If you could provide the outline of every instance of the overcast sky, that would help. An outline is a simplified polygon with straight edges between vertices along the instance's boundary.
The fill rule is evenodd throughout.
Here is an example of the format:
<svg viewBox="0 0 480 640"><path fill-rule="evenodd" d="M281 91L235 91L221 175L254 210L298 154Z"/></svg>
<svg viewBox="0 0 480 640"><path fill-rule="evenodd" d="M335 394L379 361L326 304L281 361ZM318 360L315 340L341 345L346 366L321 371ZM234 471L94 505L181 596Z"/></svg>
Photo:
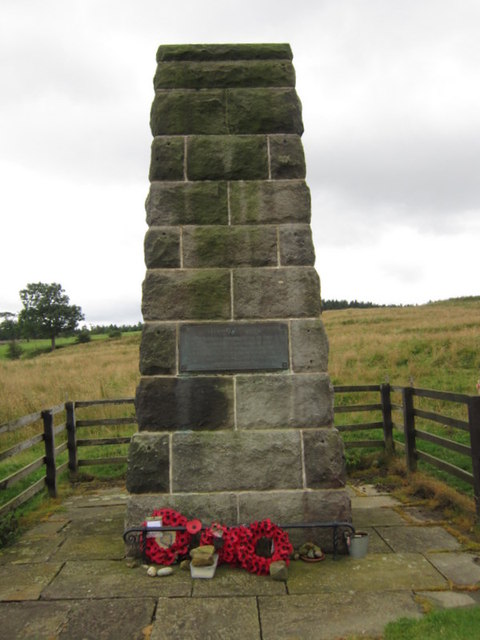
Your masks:
<svg viewBox="0 0 480 640"><path fill-rule="evenodd" d="M151 135L148 126L156 50L159 44L214 42L290 42L293 51L298 93L303 105L304 135L308 183L312 192L312 225L323 298L410 304L480 293L479 243L480 229L480 0L29 0L1 0L0 9L0 208L2 218L0 252L0 311L20 311L19 291L30 282L60 282L73 303L81 306L89 323L133 323L141 320L141 284L144 277L143 244Z"/></svg>

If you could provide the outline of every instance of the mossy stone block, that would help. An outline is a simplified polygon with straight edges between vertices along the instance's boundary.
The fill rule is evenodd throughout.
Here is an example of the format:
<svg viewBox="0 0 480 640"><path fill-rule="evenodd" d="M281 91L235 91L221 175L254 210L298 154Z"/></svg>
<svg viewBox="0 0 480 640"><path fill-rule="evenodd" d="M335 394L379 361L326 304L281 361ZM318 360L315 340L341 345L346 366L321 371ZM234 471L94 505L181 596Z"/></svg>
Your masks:
<svg viewBox="0 0 480 640"><path fill-rule="evenodd" d="M227 183L222 181L206 181L202 182L153 182L150 186L149 194L146 201L147 223L151 225L191 225L228 224L228 214Z"/></svg>
<svg viewBox="0 0 480 640"><path fill-rule="evenodd" d="M180 267L180 232L178 228L172 227L152 227L146 232L144 244L145 261L147 268L176 268Z"/></svg>
<svg viewBox="0 0 480 640"><path fill-rule="evenodd" d="M300 136L291 134L289 135L274 135L269 137L270 149L270 159L271 175L272 179L285 179L304 178L306 174L306 167L303 147Z"/></svg>
<svg viewBox="0 0 480 640"><path fill-rule="evenodd" d="M172 483L174 492L235 491L253 490L262 491L276 489L295 489L302 486L302 473L300 439L300 433L294 430L281 432L258 431L254 433L235 431L176 433L172 435Z"/></svg>
<svg viewBox="0 0 480 640"><path fill-rule="evenodd" d="M149 176L150 181L163 180L183 180L184 176L184 137L163 136L154 138L151 148L151 160Z"/></svg>
<svg viewBox="0 0 480 640"><path fill-rule="evenodd" d="M290 330L292 350L292 366L294 372L326 372L328 363L328 354L329 348L328 339L323 322L320 318L315 319L310 319L292 320L290 324Z"/></svg>
<svg viewBox="0 0 480 640"><path fill-rule="evenodd" d="M217 226L185 227L183 233L183 263L185 268L196 267L218 267L255 266L272 266L277 264L277 236L275 227L255 226Z"/></svg>
<svg viewBox="0 0 480 640"><path fill-rule="evenodd" d="M153 136L167 135L206 134L224 134L228 133L226 121L226 97L224 91L201 91L197 92L176 90L157 92L151 109L150 124Z"/></svg>
<svg viewBox="0 0 480 640"><path fill-rule="evenodd" d="M273 224L296 223L309 223L311 215L311 201L309 188L303 180L277 180L273 181L244 181L232 182L230 186L230 196L231 220L232 224Z"/></svg>
<svg viewBox="0 0 480 640"><path fill-rule="evenodd" d="M256 374L252 375L238 375L237 380L237 423L239 429L268 429L311 428L329 425L333 422L333 393L328 375L324 374L312 375L277 375Z"/></svg>
<svg viewBox="0 0 480 640"><path fill-rule="evenodd" d="M207 269L205 270L148 270L143 286L142 310L145 321L166 320L185 320L230 319L230 275L227 269Z"/></svg>
<svg viewBox="0 0 480 640"><path fill-rule="evenodd" d="M234 424L233 378L206 376L176 378L172 377L142 377L137 388L135 402L139 431L166 431L207 429L211 431L219 429L232 429Z"/></svg>
<svg viewBox="0 0 480 640"><path fill-rule="evenodd" d="M157 62L177 60L196 61L223 60L267 60L280 59L291 60L293 57L290 45L286 43L243 43L241 44L194 44L162 45L158 48L156 58Z"/></svg>
<svg viewBox="0 0 480 640"><path fill-rule="evenodd" d="M280 255L280 262L282 266L313 266L315 259L315 254L310 225L283 225L279 231Z"/></svg>
<svg viewBox="0 0 480 640"><path fill-rule="evenodd" d="M228 91L228 124L230 133L236 134L281 133L295 133L299 135L303 134L303 127L300 102L294 89L273 88L269 89L261 88L253 88L249 89L236 89Z"/></svg>
<svg viewBox="0 0 480 640"><path fill-rule="evenodd" d="M142 375L175 374L176 370L176 326L173 324L157 323L145 323L142 330L142 335L140 349L140 371Z"/></svg>
<svg viewBox="0 0 480 640"><path fill-rule="evenodd" d="M233 274L234 300L234 317L238 319L243 318L290 318L313 317L319 316L321 311L320 298L320 287L318 275L313 267L288 267L275 269L261 268L249 268L235 270Z"/></svg>
<svg viewBox="0 0 480 640"><path fill-rule="evenodd" d="M189 180L245 180L268 179L268 164L267 141L265 136L258 135L232 136L209 135L211 136L192 136L188 138L187 165L187 176Z"/></svg>
<svg viewBox="0 0 480 640"><path fill-rule="evenodd" d="M329 428L327 429L309 430L305 430L303 434L305 469L307 487L312 489L345 487L346 473L343 442L337 429Z"/></svg>
<svg viewBox="0 0 480 640"><path fill-rule="evenodd" d="M165 492L169 490L170 465L169 454L169 436L165 434L136 433L132 437L129 449L127 466L126 483L127 491L134 493Z"/></svg>
<svg viewBox="0 0 480 640"><path fill-rule="evenodd" d="M163 89L182 88L195 89L244 87L293 87L295 83L295 72L290 60L251 60L247 61L197 61L193 63L191 61L159 62L154 79L154 90Z"/></svg>

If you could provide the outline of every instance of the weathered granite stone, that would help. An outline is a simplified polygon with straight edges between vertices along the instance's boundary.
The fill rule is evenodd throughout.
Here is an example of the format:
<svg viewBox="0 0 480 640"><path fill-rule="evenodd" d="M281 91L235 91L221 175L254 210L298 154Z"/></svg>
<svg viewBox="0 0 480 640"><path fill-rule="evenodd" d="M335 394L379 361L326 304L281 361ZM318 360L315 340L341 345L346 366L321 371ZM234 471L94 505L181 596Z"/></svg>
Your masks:
<svg viewBox="0 0 480 640"><path fill-rule="evenodd" d="M175 270L148 270L143 286L142 309L144 320L163 320L228 319L230 315L230 276L227 269L207 269L191 271Z"/></svg>
<svg viewBox="0 0 480 640"><path fill-rule="evenodd" d="M216 521L226 524L237 524L237 499L233 493L217 492L216 493L174 494L164 493L138 494L128 499L125 520L125 528L134 527L142 523L155 509L164 508L173 508L190 519L198 518L204 523L210 523Z"/></svg>
<svg viewBox="0 0 480 640"><path fill-rule="evenodd" d="M144 244L144 249L145 261L147 268L180 268L180 232L178 228L166 227L152 227L146 232Z"/></svg>
<svg viewBox="0 0 480 640"><path fill-rule="evenodd" d="M306 171L305 161L303 147L300 137L296 135L275 135L269 136L271 177L274 179L297 178L304 178Z"/></svg>
<svg viewBox="0 0 480 640"><path fill-rule="evenodd" d="M176 363L176 329L175 325L161 323L144 323L142 331L142 335L140 349L140 371L142 375L174 374L177 368Z"/></svg>
<svg viewBox="0 0 480 640"><path fill-rule="evenodd" d="M294 89L274 88L276 89L255 88L257 89L236 89L228 91L228 102L227 117L229 133L235 134L272 133L294 133L299 135L303 134L303 127L300 102Z"/></svg>
<svg viewBox="0 0 480 640"><path fill-rule="evenodd" d="M181 61L169 62L159 62L154 79L154 90L162 89L185 88L194 89L212 87L293 87L295 83L295 74L292 63L288 60L252 60L247 63L243 61L201 61L194 63Z"/></svg>
<svg viewBox="0 0 480 640"><path fill-rule="evenodd" d="M337 488L345 486L346 476L344 452L343 442L337 429L327 428L328 429L310 430L305 430L302 435L303 439L306 482L308 488L318 489L321 488Z"/></svg>
<svg viewBox="0 0 480 640"><path fill-rule="evenodd" d="M231 378L202 376L177 378L167 377L142 377L137 388L135 403L136 407L139 430L155 431L207 429L209 430L233 428L234 421L233 412L233 382Z"/></svg>
<svg viewBox="0 0 480 640"><path fill-rule="evenodd" d="M314 317L319 315L321 310L320 297L320 286L318 276L314 268L308 267L291 267L278 269L254 268L237 269L233 275L234 301L234 318L277 318Z"/></svg>
<svg viewBox="0 0 480 640"><path fill-rule="evenodd" d="M310 428L329 425L333 422L333 408L331 384L327 374L310 375L282 375L254 374L254 375L237 375L237 425L239 429L304 428Z"/></svg>
<svg viewBox="0 0 480 640"><path fill-rule="evenodd" d="M127 490L132 493L142 493L150 491L164 492L169 490L169 436L165 434L137 433L132 436L129 450L127 467L126 484Z"/></svg>
<svg viewBox="0 0 480 640"><path fill-rule="evenodd" d="M154 138L151 148L151 160L149 176L150 181L163 180L183 180L184 176L184 138L179 136L163 136Z"/></svg>
<svg viewBox="0 0 480 640"><path fill-rule="evenodd" d="M298 490L296 491L245 492L238 495L239 507L239 522L251 522L268 518L279 525L290 524L339 521L340 522L351 521L351 509L349 497L344 490ZM287 530L292 544L296 546L308 540L317 544L325 551L332 552L332 530L326 529L299 528ZM339 550L346 551L340 540Z"/></svg>
<svg viewBox="0 0 480 640"><path fill-rule="evenodd" d="M289 43L251 43L245 44L196 44L162 45L158 48L156 58L157 62L165 61L180 60L194 61L223 60L291 60L293 56Z"/></svg>
<svg viewBox="0 0 480 640"><path fill-rule="evenodd" d="M328 341L323 322L319 317L315 319L308 319L292 320L290 324L292 357L293 372L326 372L328 363L328 352L329 348Z"/></svg>
<svg viewBox="0 0 480 640"><path fill-rule="evenodd" d="M304 180L280 180L278 181L247 181L231 182L230 187L230 196L231 218L232 224L261 224L310 223L310 192Z"/></svg>
<svg viewBox="0 0 480 640"><path fill-rule="evenodd" d="M146 202L147 222L150 226L175 225L189 225L228 224L227 182L221 181L183 182L165 182L152 182Z"/></svg>
<svg viewBox="0 0 480 640"><path fill-rule="evenodd" d="M197 92L178 90L157 92L151 108L150 125L153 136L187 134L223 134L228 133L226 118L226 96L224 91L218 90L209 90Z"/></svg>
<svg viewBox="0 0 480 640"><path fill-rule="evenodd" d="M263 491L276 488L293 489L302 487L302 472L300 442L300 433L296 430L278 432L266 431L256 433L254 439L247 431L231 431L184 433L174 433L172 437L173 492L243 491L248 490Z"/></svg>
<svg viewBox="0 0 480 640"><path fill-rule="evenodd" d="M280 262L282 266L313 266L315 259L315 254L310 225L285 225L280 227L279 233L280 253Z"/></svg>
<svg viewBox="0 0 480 640"><path fill-rule="evenodd" d="M183 264L184 268L199 267L214 267L221 266L225 267L246 266L275 266L277 262L277 237L276 228L269 226L211 226L185 227L183 233Z"/></svg>
<svg viewBox="0 0 480 640"><path fill-rule="evenodd" d="M192 136L188 137L187 162L187 176L189 180L251 180L268 178L268 165L267 142L266 137L261 135L227 136L211 135L209 136Z"/></svg>

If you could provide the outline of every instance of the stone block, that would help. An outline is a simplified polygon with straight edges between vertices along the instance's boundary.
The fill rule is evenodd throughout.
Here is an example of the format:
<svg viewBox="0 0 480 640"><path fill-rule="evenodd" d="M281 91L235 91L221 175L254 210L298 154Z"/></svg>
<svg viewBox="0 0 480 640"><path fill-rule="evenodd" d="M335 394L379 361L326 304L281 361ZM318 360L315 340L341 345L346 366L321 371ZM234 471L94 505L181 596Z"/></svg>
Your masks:
<svg viewBox="0 0 480 640"><path fill-rule="evenodd" d="M220 269L208 269L206 270L148 270L143 286L142 310L145 321L156 320L175 320L230 319L230 276L228 270Z"/></svg>
<svg viewBox="0 0 480 640"><path fill-rule="evenodd" d="M293 56L289 43L263 43L245 44L198 44L162 45L158 48L156 58L157 62L166 61L179 61L184 60L193 62L197 61L222 60L292 60Z"/></svg>
<svg viewBox="0 0 480 640"><path fill-rule="evenodd" d="M337 430L332 428L315 430L304 430L302 436L303 437L306 484L308 488L316 489L325 488L339 488L345 486L346 476L344 452L343 442Z"/></svg>
<svg viewBox="0 0 480 640"><path fill-rule="evenodd" d="M184 180L184 138L179 136L161 136L153 139L151 150L151 161L150 165L149 178L151 182L158 180Z"/></svg>
<svg viewBox="0 0 480 640"><path fill-rule="evenodd" d="M263 224L310 223L311 207L310 191L304 181L277 180L275 181L246 181L232 182L230 186L230 196L231 220L232 224Z"/></svg>
<svg viewBox="0 0 480 640"><path fill-rule="evenodd" d="M144 248L145 261L147 268L180 268L180 232L178 228L168 227L151 227L145 235Z"/></svg>
<svg viewBox="0 0 480 640"><path fill-rule="evenodd" d="M292 134L293 135L274 135L269 137L270 151L270 166L272 179L299 179L305 177L306 171L304 152L300 137Z"/></svg>
<svg viewBox="0 0 480 640"><path fill-rule="evenodd" d="M208 136L192 136L188 138L187 159L187 175L189 180L252 180L268 178L268 158L266 137L261 135L226 136L216 135Z"/></svg>
<svg viewBox="0 0 480 640"><path fill-rule="evenodd" d="M259 268L248 268L235 270L233 276L234 300L234 318L277 318L314 317L319 316L321 311L320 298L320 286L317 272L311 267L290 267L277 269Z"/></svg>
<svg viewBox="0 0 480 640"><path fill-rule="evenodd" d="M172 508L184 515L189 519L199 518L205 525L215 521L225 524L232 524L237 523L237 499L233 493L214 493L176 494L138 494L128 499L125 520L126 528L140 525L155 509L164 508Z"/></svg>
<svg viewBox="0 0 480 640"><path fill-rule="evenodd" d="M152 182L146 202L147 222L150 226L177 225L191 225L228 224L228 214L227 183L222 181L206 181L202 182Z"/></svg>
<svg viewBox="0 0 480 640"><path fill-rule="evenodd" d="M183 264L184 268L197 267L218 267L255 266L275 266L277 262L277 239L276 228L269 226L211 226L185 227L183 233Z"/></svg>
<svg viewBox="0 0 480 640"><path fill-rule="evenodd" d="M328 375L324 374L312 375L302 375L255 374L237 376L237 383L236 390L237 424L239 429L261 429L310 428L329 425L333 422L333 393Z"/></svg>
<svg viewBox="0 0 480 640"><path fill-rule="evenodd" d="M206 429L210 430L223 429L230 429L234 427L233 392L233 380L228 378L209 376L175 378L171 377L142 377L136 391L135 404L139 431L161 431Z"/></svg>
<svg viewBox="0 0 480 640"><path fill-rule="evenodd" d="M142 335L140 349L140 371L142 375L175 374L177 369L176 356L176 326L172 324L156 323L144 323L142 331Z"/></svg>
<svg viewBox="0 0 480 640"><path fill-rule="evenodd" d="M265 491L273 489L293 489L302 487L302 477L300 433L294 430L280 432L260 431L255 433L243 431L229 431L182 433L173 433L172 441L173 492L242 491L246 490Z"/></svg>
<svg viewBox="0 0 480 640"><path fill-rule="evenodd" d="M194 89L240 87L293 87L295 83L295 72L290 60L251 60L247 62L241 61L199 61L194 64L190 62L178 61L159 62L154 79L154 90L163 89L183 88Z"/></svg>
<svg viewBox="0 0 480 640"><path fill-rule="evenodd" d="M163 492L169 491L169 434L136 433L132 436L128 456L126 480L126 488L130 493Z"/></svg>
<svg viewBox="0 0 480 640"><path fill-rule="evenodd" d="M320 318L315 319L292 320L290 324L292 357L292 363L293 371L298 372L327 372L329 345L323 322Z"/></svg>
<svg viewBox="0 0 480 640"><path fill-rule="evenodd" d="M315 261L315 254L310 225L298 225L287 225L280 227L279 235L280 253L280 262L282 266L313 266Z"/></svg>
<svg viewBox="0 0 480 640"><path fill-rule="evenodd" d="M300 102L294 89L273 88L269 89L263 88L254 88L250 89L233 89L228 91L228 124L229 132L233 134L286 133L294 133L299 135L303 134L303 127Z"/></svg>
<svg viewBox="0 0 480 640"><path fill-rule="evenodd" d="M167 135L206 134L224 134L228 133L226 121L226 96L224 91L220 90L213 91L209 90L197 92L177 90L161 91L156 93L151 109L150 120L151 131L153 136Z"/></svg>
<svg viewBox="0 0 480 640"><path fill-rule="evenodd" d="M253 491L239 494L239 522L251 522L268 518L277 524L292 524L339 521L340 522L351 521L350 501L344 489L335 490L316 490L274 491L261 493ZM296 547L308 540L319 544L324 551L332 552L332 529L300 528L298 529L287 529L292 544ZM345 550L341 543L338 550Z"/></svg>

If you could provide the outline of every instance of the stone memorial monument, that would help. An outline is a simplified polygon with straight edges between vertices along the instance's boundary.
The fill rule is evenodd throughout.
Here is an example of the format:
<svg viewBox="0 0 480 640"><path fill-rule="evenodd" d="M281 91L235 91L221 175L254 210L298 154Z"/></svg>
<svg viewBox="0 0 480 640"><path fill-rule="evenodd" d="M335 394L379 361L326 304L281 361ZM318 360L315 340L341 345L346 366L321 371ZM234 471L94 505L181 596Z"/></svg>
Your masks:
<svg viewBox="0 0 480 640"><path fill-rule="evenodd" d="M145 248L146 275L143 287L143 332L140 353L141 378L136 395L138 431L131 440L127 476L127 526L139 525L155 508L172 507L189 517L235 525L269 517L278 524L351 519L350 502L346 492L343 444L333 424L333 391L327 371L328 344L321 318L320 291L310 227L310 193L305 181L301 107L296 91L291 49L288 44L165 45L158 49L151 120L152 142Z"/></svg>

